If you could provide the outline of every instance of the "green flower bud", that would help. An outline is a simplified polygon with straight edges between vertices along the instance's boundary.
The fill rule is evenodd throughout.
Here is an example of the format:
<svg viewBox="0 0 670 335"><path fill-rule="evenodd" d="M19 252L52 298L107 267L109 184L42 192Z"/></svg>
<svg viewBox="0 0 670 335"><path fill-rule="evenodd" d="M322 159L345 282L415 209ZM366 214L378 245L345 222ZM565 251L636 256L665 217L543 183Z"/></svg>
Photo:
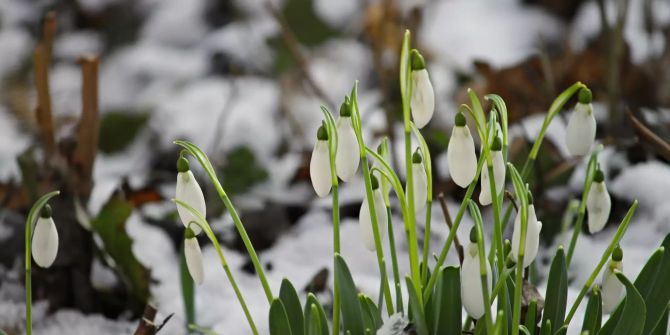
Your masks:
<svg viewBox="0 0 670 335"><path fill-rule="evenodd" d="M351 115L351 103L348 97L345 97L345 99L343 103L341 104L340 109L340 116L343 117L350 117Z"/></svg>
<svg viewBox="0 0 670 335"><path fill-rule="evenodd" d="M611 257L613 261L620 262L622 261L623 257L623 252L621 248L617 245L613 252Z"/></svg>
<svg viewBox="0 0 670 335"><path fill-rule="evenodd" d="M597 169L594 174L593 181L597 183L600 183L604 181L604 174L602 170L598 169Z"/></svg>
<svg viewBox="0 0 670 335"><path fill-rule="evenodd" d="M473 226L470 232L469 237L471 242L473 243L477 243L478 239L478 236L476 226Z"/></svg>
<svg viewBox="0 0 670 335"><path fill-rule="evenodd" d="M177 168L178 172L186 172L190 170L190 166L189 162L185 157L181 156L180 156L177 162Z"/></svg>
<svg viewBox="0 0 670 335"><path fill-rule="evenodd" d="M417 70L421 70L426 68L425 61L423 57L417 49L412 49L410 54L411 62L411 66L413 71Z"/></svg>
<svg viewBox="0 0 670 335"><path fill-rule="evenodd" d="M327 141L328 139L328 133L326 129L324 124L323 124L318 128L317 135L317 139L321 141Z"/></svg>
<svg viewBox="0 0 670 335"><path fill-rule="evenodd" d="M502 149L502 140L497 136L495 136L491 145L491 150L494 151L501 151Z"/></svg>
<svg viewBox="0 0 670 335"><path fill-rule="evenodd" d="M50 205L48 204L47 204L42 207L40 214L41 217L46 219L51 218L52 214L52 209Z"/></svg>
<svg viewBox="0 0 670 335"><path fill-rule="evenodd" d="M377 178L372 174L370 174L371 187L373 191L379 188L379 183Z"/></svg>
<svg viewBox="0 0 670 335"><path fill-rule="evenodd" d="M190 224L189 222L189 227L187 227L184 234L185 239L190 239L195 237L196 235L192 229L190 227L192 225L196 225L198 224L193 221L192 220Z"/></svg>
<svg viewBox="0 0 670 335"><path fill-rule="evenodd" d="M413 153L412 158L412 163L418 164L422 163L422 157L419 151L419 149L418 149Z"/></svg>
<svg viewBox="0 0 670 335"><path fill-rule="evenodd" d="M462 127L466 125L466 119L463 113L462 112L458 112L455 117L455 125L458 127Z"/></svg>
<svg viewBox="0 0 670 335"><path fill-rule="evenodd" d="M585 88L580 89L579 93L578 94L578 101L583 104L588 104L592 102L592 94L591 90L585 87Z"/></svg>

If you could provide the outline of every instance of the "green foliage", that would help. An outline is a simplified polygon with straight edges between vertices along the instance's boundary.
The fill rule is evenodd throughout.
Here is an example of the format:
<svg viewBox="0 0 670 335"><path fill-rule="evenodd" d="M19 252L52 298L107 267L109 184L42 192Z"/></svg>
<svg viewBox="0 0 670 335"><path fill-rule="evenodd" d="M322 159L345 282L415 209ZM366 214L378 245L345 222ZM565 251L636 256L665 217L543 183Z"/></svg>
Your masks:
<svg viewBox="0 0 670 335"><path fill-rule="evenodd" d="M567 292L568 285L566 261L564 252L562 247L557 250L557 251L551 265L545 296L545 303L543 319L543 325L550 321L552 325L557 325L556 328L560 327L564 320L566 312Z"/></svg>
<svg viewBox="0 0 670 335"><path fill-rule="evenodd" d="M98 146L101 151L108 154L118 153L128 147L135 139L138 134L146 124L148 118L148 114L141 114L116 111L104 113L100 122L99 142Z"/></svg>
<svg viewBox="0 0 670 335"><path fill-rule="evenodd" d="M337 280L339 284L341 297L341 309L343 325L343 329L346 334L347 330L353 334L364 334L364 327L361 309L356 288L350 272L343 258L339 254L335 254L335 280Z"/></svg>
<svg viewBox="0 0 670 335"><path fill-rule="evenodd" d="M195 315L195 288L194 282L188 270L185 259L183 244L180 250L180 276L182 296L183 299L186 325L187 326L196 322Z"/></svg>
<svg viewBox="0 0 670 335"><path fill-rule="evenodd" d="M616 324L612 333L614 335L638 335L642 334L645 327L645 323L646 309L644 300L637 289L635 287L622 273L616 271L616 277L626 286L626 297L623 303L623 309L622 316Z"/></svg>
<svg viewBox="0 0 670 335"><path fill-rule="evenodd" d="M598 286L594 287L594 288L590 297L585 311L583 324L582 327L582 331L587 331L591 334L597 334L601 327L602 323L602 298Z"/></svg>
<svg viewBox="0 0 670 335"><path fill-rule="evenodd" d="M329 335L328 321L323 307L317 299L315 295L309 292L307 299L304 310L305 320L305 326L304 327L308 335ZM316 313L316 317L317 318L312 314ZM314 312L314 308L316 311Z"/></svg>
<svg viewBox="0 0 670 335"><path fill-rule="evenodd" d="M415 285L410 277L406 277L406 282L409 298L409 309L411 312L411 320L414 325L416 329L417 335L428 335L428 329L425 316L424 308L419 299L420 292L416 292Z"/></svg>
<svg viewBox="0 0 670 335"><path fill-rule="evenodd" d="M129 236L126 230L126 223L133 210L132 204L125 200L121 194L115 193L107 202L103 207L99 214L91 222L92 229L99 235L102 242L105 253L113 260L115 265L114 269L130 289L131 296L130 307L136 311L141 311L148 299L149 295L149 285L151 277L150 270L144 267L137 259L132 251L132 247L134 242Z"/></svg>
<svg viewBox="0 0 670 335"><path fill-rule="evenodd" d="M461 331L462 317L462 308L460 286L460 273L458 268L454 267L445 267L440 271L434 293L431 297L431 303L426 307L427 313L427 320L430 333L434 335L447 334L457 334Z"/></svg>
<svg viewBox="0 0 670 335"><path fill-rule="evenodd" d="M229 153L221 171L223 179L223 188L230 194L240 194L245 192L259 183L266 181L269 176L267 171L257 163L254 153L247 146L242 146L236 148Z"/></svg>
<svg viewBox="0 0 670 335"><path fill-rule="evenodd" d="M270 308L269 317L270 335L292 335L292 333L288 317L284 306L281 300L276 297L272 302Z"/></svg>
<svg viewBox="0 0 670 335"><path fill-rule="evenodd" d="M305 321L304 319L308 315L303 315L303 311L301 305L298 295L294 287L288 279L284 278L282 281L280 289L279 298L282 302L287 314L292 333L296 335L301 335L305 333L304 325Z"/></svg>

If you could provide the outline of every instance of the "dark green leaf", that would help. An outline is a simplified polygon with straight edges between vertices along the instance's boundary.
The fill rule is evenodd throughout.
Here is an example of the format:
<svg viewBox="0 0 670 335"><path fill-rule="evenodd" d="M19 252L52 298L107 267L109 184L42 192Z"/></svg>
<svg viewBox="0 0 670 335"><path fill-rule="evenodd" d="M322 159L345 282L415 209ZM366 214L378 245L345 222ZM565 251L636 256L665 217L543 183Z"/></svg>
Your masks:
<svg viewBox="0 0 670 335"><path fill-rule="evenodd" d="M134 207L118 193L115 193L103 207L98 216L91 221L91 228L99 235L102 242L104 251L113 259L116 265L116 269L119 274L129 286L133 298L130 303L132 308L139 311L143 308L149 296L150 271L136 259L132 249L133 241L128 235L126 229L126 222Z"/></svg>
<svg viewBox="0 0 670 335"><path fill-rule="evenodd" d="M309 309L309 313L306 319L309 320L306 324L307 328L306 329L306 335L323 335L322 331L321 320L318 309L317 305L312 304Z"/></svg>
<svg viewBox="0 0 670 335"><path fill-rule="evenodd" d="M359 293L359 299L364 316L365 322L365 327L376 331L376 330L380 328L382 324L382 320L380 311L373 301L369 297Z"/></svg>
<svg viewBox="0 0 670 335"><path fill-rule="evenodd" d="M666 308L670 300L670 285L668 285L668 278L670 278L670 253L664 253L662 261L658 269L654 285L646 299L647 317L643 333L648 334L654 329L661 319ZM670 250L670 233L665 238L662 244L662 248Z"/></svg>
<svg viewBox="0 0 670 335"><path fill-rule="evenodd" d="M195 292L194 283L192 278L188 270L185 259L183 245L180 249L180 274L182 290L182 296L184 304L186 323L186 325L194 324L196 323L195 316L195 300L194 302Z"/></svg>
<svg viewBox="0 0 670 335"><path fill-rule="evenodd" d="M319 319L320 335L329 335L328 321L323 307L314 294L308 293L307 299L304 311L305 317L305 329L308 330L314 327L310 324L312 323L311 317L311 313L312 305L316 307Z"/></svg>
<svg viewBox="0 0 670 335"><path fill-rule="evenodd" d="M540 335L551 335L551 321L549 320L545 320L547 321L543 322L542 327L540 331Z"/></svg>
<svg viewBox="0 0 670 335"><path fill-rule="evenodd" d="M286 311L281 299L275 298L272 303L270 308L269 319L270 335L292 335L291 329Z"/></svg>
<svg viewBox="0 0 670 335"><path fill-rule="evenodd" d="M591 334L597 334L601 327L602 321L602 300L599 288L596 285L593 289L586 308L583 322L582 331L587 331Z"/></svg>
<svg viewBox="0 0 670 335"><path fill-rule="evenodd" d="M349 331L353 334L363 334L364 330L362 315L362 313L358 299L358 294L350 272L343 258L339 254L335 254L335 280L337 280L339 285L341 298L341 307L343 327L343 331Z"/></svg>
<svg viewBox="0 0 670 335"><path fill-rule="evenodd" d="M556 325L557 328L562 325L565 318L567 295L568 280L567 279L567 270L565 256L563 248L561 246L557 251L551 265L545 296L545 303L543 319L543 324L550 320L552 325Z"/></svg>
<svg viewBox="0 0 670 335"><path fill-rule="evenodd" d="M431 327L432 334L436 335L443 334L458 334L461 332L462 316L462 308L460 288L460 280L459 269L455 267L446 267L441 270L438 276L435 292L431 296L432 300L432 304L428 307L431 311L432 318Z"/></svg>
<svg viewBox="0 0 670 335"><path fill-rule="evenodd" d="M221 170L223 182L223 188L230 194L239 194L247 191L254 186L268 179L268 173L256 160L254 153L247 146L242 146L234 149L226 155L226 160Z"/></svg>
<svg viewBox="0 0 670 335"><path fill-rule="evenodd" d="M412 314L410 320L414 325L416 329L418 335L428 335L428 329L426 323L425 315L423 307L424 306L420 303L418 295L421 293L415 291L415 287L410 277L405 278L408 291L409 301L409 308Z"/></svg>
<svg viewBox="0 0 670 335"><path fill-rule="evenodd" d="M646 309L644 301L642 297L633 284L621 273L617 271L616 276L626 287L626 297L623 303L623 310L622 315L615 328L612 334L615 335L638 335L643 334L646 314Z"/></svg>
<svg viewBox="0 0 670 335"><path fill-rule="evenodd" d="M288 279L284 278L282 281L280 289L279 297L285 308L293 335L301 335L305 333L304 324L304 317L300 301L297 292L294 287Z"/></svg>
<svg viewBox="0 0 670 335"><path fill-rule="evenodd" d="M537 308L537 301L536 299L532 299L526 311L525 320L524 325L525 323L525 328L529 331L530 335L535 333L536 324Z"/></svg>
<svg viewBox="0 0 670 335"><path fill-rule="evenodd" d="M130 145L145 125L148 119L148 114L142 114L132 113L126 112L115 111L104 113L100 122L100 129L98 146L101 151L108 154L120 152Z"/></svg>
<svg viewBox="0 0 670 335"><path fill-rule="evenodd" d="M655 329L649 334L652 335L667 335L669 312L667 307L665 311L663 314L663 316L660 321L657 325Z"/></svg>

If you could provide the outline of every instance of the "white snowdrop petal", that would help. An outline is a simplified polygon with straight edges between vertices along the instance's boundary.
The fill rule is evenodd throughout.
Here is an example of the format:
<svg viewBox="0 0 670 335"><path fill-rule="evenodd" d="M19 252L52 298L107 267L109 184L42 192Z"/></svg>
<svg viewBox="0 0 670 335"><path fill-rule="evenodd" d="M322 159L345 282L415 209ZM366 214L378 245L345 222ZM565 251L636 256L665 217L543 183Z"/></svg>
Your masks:
<svg viewBox="0 0 670 335"><path fill-rule="evenodd" d="M190 274L196 284L200 284L204 281L204 277L203 258L200 246L196 238L188 238L184 240L184 253L187 267Z"/></svg>
<svg viewBox="0 0 670 335"><path fill-rule="evenodd" d="M427 177L425 169L422 163L413 163L412 166L413 186L414 202L414 206L415 212L419 212L426 206L427 198Z"/></svg>
<svg viewBox="0 0 670 335"><path fill-rule="evenodd" d="M431 119L433 115L435 103L434 92L429 76L428 72L424 67L424 69L412 71L411 75L412 91L410 105L414 122L418 128L423 128Z"/></svg>
<svg viewBox="0 0 670 335"><path fill-rule="evenodd" d="M466 312L474 319L480 319L485 313L486 307L483 301L483 295L480 271L480 265L478 253L476 251L473 256L470 252L466 251L460 274L461 278L461 298ZM491 267L487 260L486 260L488 272L487 279L488 290L491 292L492 286L492 275ZM467 249L476 248L475 244L470 243Z"/></svg>
<svg viewBox="0 0 670 335"><path fill-rule="evenodd" d="M58 233L54 222L52 218L47 218L39 217L36 222L32 238L31 246L32 256L38 266L45 268L50 267L53 263L57 255L59 243Z"/></svg>
<svg viewBox="0 0 670 335"><path fill-rule="evenodd" d="M203 217L206 216L206 207L204 195L199 185L192 172L189 170L187 171L178 173L175 198L191 206L200 213ZM185 227L188 227L190 222L199 220L189 210L179 205L177 205L178 214ZM202 228L192 223L191 228L195 234L199 234Z"/></svg>
<svg viewBox="0 0 670 335"><path fill-rule="evenodd" d="M539 247L539 242L542 223L537 220L534 205L530 204L528 208L528 219L524 252L524 259L523 266L524 268L528 266L533 262L537 255ZM521 233L521 215L517 213L514 223L514 227L512 241L512 255L515 260L518 258Z"/></svg>
<svg viewBox="0 0 670 335"><path fill-rule="evenodd" d="M325 140L318 140L313 150L310 162L310 176L313 187L319 197L324 197L328 195L332 184L331 180L330 163L328 148L328 142Z"/></svg>
<svg viewBox="0 0 670 335"><path fill-rule="evenodd" d="M591 233L596 233L602 230L608 221L611 209L611 200L606 186L604 182L593 182L589 191L587 198L588 226Z"/></svg>
<svg viewBox="0 0 670 335"><path fill-rule="evenodd" d="M353 128L351 117L339 117L336 125L337 129L338 139L336 154L336 174L345 182L350 181L357 171L360 161L360 157L358 148L358 144L355 132Z"/></svg>
<svg viewBox="0 0 670 335"><path fill-rule="evenodd" d="M611 269L611 265L608 265L605 270L602 277L602 290L601 288L602 295L603 311L605 314L609 314L613 312L624 297L625 295L625 287ZM616 268L620 271L622 271L622 266L620 262L617 262Z"/></svg>
<svg viewBox="0 0 670 335"><path fill-rule="evenodd" d="M448 146L447 157L447 161L450 175L456 184L463 188L467 187L473 180L476 174L477 164L477 159L475 151L474 141L467 126L460 127L456 126L453 129Z"/></svg>
<svg viewBox="0 0 670 335"><path fill-rule="evenodd" d="M364 199L359 212L359 226L361 237L366 248L371 251L375 251L375 246L371 215L367 199ZM379 188L373 191L373 198L381 242L383 242L387 234L387 223L388 219L385 204L383 199L383 195Z"/></svg>
<svg viewBox="0 0 670 335"><path fill-rule="evenodd" d="M591 104L584 104L578 103L575 107L569 119L566 131L566 142L568 150L572 155L585 155L589 153L594 142L596 133L596 121L593 115Z"/></svg>

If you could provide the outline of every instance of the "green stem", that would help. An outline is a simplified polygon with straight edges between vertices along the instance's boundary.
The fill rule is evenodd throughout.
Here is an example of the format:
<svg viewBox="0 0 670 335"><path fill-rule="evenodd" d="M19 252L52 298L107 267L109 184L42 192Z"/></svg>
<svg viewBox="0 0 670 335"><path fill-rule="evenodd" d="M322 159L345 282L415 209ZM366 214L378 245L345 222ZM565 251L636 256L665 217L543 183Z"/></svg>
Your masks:
<svg viewBox="0 0 670 335"><path fill-rule="evenodd" d="M31 267L32 263L32 252L31 243L34 226L40 212L50 199L60 194L60 191L53 191L46 194L37 200L30 210L26 220L25 231L25 285L26 307L25 311L26 327L26 335L32 335L32 271Z"/></svg>
<svg viewBox="0 0 670 335"><path fill-rule="evenodd" d="M422 262L423 266L421 275L422 283L425 284L427 280L428 268L428 256L430 247L431 227L432 200L428 199L426 206L426 213L424 239ZM434 269L435 271L440 270L438 269Z"/></svg>
<svg viewBox="0 0 670 335"><path fill-rule="evenodd" d="M339 205L338 186L336 181L332 188L332 202L333 236L334 254L340 254L340 233L339 222L340 224L339 215ZM338 281L334 279L333 314L333 325L332 323L333 334L339 334L340 312L340 290ZM334 265L335 272L338 267Z"/></svg>
<svg viewBox="0 0 670 335"><path fill-rule="evenodd" d="M485 250L485 244L481 214L475 202L471 200L468 200L471 215L473 220L474 220L477 234L477 243L482 291L483 300L485 311L485 318L487 333L492 335L494 329L490 309L490 303L491 301L488 286L488 266Z"/></svg>
<svg viewBox="0 0 670 335"><path fill-rule="evenodd" d="M638 205L638 201L635 200L628 211L618 228L612 240L603 254L600 261L589 277L579 293L577 298L573 304L563 324L565 326L569 325L569 324L581 302L586 294L590 289L603 267L607 262L615 248L619 243L629 225Z"/></svg>
<svg viewBox="0 0 670 335"><path fill-rule="evenodd" d="M450 248L467 207L468 202L471 198L475 187L479 179L484 162L484 157L481 155L478 162L477 171L474 179L469 186L464 197L458 212L454 220L448 236L442 249L435 265L435 269L440 269L445 261ZM433 271L426 286L424 287L423 294L424 299L427 299L431 294L434 286L436 282L439 271Z"/></svg>
<svg viewBox="0 0 670 335"><path fill-rule="evenodd" d="M397 255L396 251L394 231L392 221L392 215L390 207L386 207L388 220L388 224L389 244L390 248L394 281L396 296L396 307L398 311L402 313L404 311L401 287L400 277L398 267Z"/></svg>
<svg viewBox="0 0 670 335"><path fill-rule="evenodd" d="M366 193L366 197L372 223L373 233L377 259L380 272L381 279L383 283L385 300L388 314L389 316L393 314L393 302L387 277L385 275L385 265L383 251L379 229L378 220L374 202L373 193L370 176L370 172L367 157L364 150L361 157Z"/></svg>

